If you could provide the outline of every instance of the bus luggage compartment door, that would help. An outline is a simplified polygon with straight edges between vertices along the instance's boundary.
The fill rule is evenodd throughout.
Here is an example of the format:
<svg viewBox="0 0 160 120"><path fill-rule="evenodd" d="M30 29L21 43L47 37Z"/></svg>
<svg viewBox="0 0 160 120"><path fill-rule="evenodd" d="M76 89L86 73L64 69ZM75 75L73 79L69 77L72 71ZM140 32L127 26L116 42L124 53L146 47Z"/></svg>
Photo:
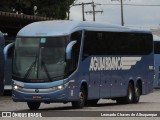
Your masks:
<svg viewBox="0 0 160 120"><path fill-rule="evenodd" d="M99 71L93 71L91 72L90 73L89 83L88 94L88 98L91 99L97 99L101 96L99 95L100 89L100 82L101 76L100 78L101 72Z"/></svg>

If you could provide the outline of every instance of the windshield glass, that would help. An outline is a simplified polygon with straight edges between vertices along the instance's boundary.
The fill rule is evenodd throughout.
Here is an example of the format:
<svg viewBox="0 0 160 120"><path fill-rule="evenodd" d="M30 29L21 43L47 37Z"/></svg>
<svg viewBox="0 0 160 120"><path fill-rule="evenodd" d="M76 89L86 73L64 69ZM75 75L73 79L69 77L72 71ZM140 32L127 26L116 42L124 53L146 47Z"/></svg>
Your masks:
<svg viewBox="0 0 160 120"><path fill-rule="evenodd" d="M53 38L49 37L47 38L17 38L15 46L15 56L13 62L13 76L16 77L24 79L22 80L27 80L30 82L43 82L54 81L56 78L64 76L66 73L66 66L67 64L65 60L65 53L66 47L69 41L68 37L55 37Z"/></svg>

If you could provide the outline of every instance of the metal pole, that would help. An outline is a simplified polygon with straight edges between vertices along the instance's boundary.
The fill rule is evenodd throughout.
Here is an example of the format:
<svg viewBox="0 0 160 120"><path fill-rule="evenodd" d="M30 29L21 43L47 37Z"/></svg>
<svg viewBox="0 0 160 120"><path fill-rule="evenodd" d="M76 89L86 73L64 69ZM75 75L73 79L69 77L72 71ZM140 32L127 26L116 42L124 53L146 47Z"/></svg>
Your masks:
<svg viewBox="0 0 160 120"><path fill-rule="evenodd" d="M124 26L124 22L123 13L123 0L121 0L121 25Z"/></svg>
<svg viewBox="0 0 160 120"><path fill-rule="evenodd" d="M82 3L82 13L83 21L85 21L84 10L84 3Z"/></svg>
<svg viewBox="0 0 160 120"><path fill-rule="evenodd" d="M92 3L93 7L93 21L95 21L95 7L94 2Z"/></svg>
<svg viewBox="0 0 160 120"><path fill-rule="evenodd" d="M93 4L93 2L85 3L81 2L83 3L78 4L74 4L73 6L77 6L82 5L82 20L85 21L85 18L84 11L85 13L84 9L84 5Z"/></svg>
<svg viewBox="0 0 160 120"><path fill-rule="evenodd" d="M69 6L68 13L68 21L70 18L70 8Z"/></svg>

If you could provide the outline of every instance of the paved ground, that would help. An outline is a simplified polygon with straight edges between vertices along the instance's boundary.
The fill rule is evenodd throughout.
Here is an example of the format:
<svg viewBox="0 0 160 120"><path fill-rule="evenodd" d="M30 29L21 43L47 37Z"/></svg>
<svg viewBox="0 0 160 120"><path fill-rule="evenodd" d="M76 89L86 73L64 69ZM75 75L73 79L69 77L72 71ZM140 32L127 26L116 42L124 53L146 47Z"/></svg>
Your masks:
<svg viewBox="0 0 160 120"><path fill-rule="evenodd" d="M66 104L59 103L45 104L41 104L40 110L37 112L46 112L50 113L57 112L57 111L61 113L62 119L61 117L55 118L45 118L46 119L44 120L49 119L64 120L63 115L64 112L67 111L76 111L81 113L82 115L84 111L121 111L119 112L128 111L160 111L160 90L156 89L158 90L154 90L154 92L147 95L141 96L140 101L138 104L131 104L119 105L115 103L117 102L110 100L101 100L99 101L97 106L91 107L86 107L82 109L72 109L71 105L70 103ZM17 103L13 102L10 96L1 96L0 99L0 111L5 111L30 112L34 112L29 110L27 105L25 104L27 103ZM119 120L124 119L132 119L132 118L136 119L138 118L132 117L124 117L126 118L120 117L92 117L94 118L89 117L85 118L86 117L79 117L75 119L79 119L90 120L96 119L94 120L103 119L109 119L113 120L115 119ZM72 119L74 118L72 117L73 118L68 117L65 117L65 120ZM143 120L146 119L145 117L141 117L137 119ZM146 118L148 119L155 119L159 120L160 118L159 116L159 118ZM75 112L71 112L68 114L72 114ZM44 118L37 118L40 119L44 119ZM6 119L4 118L0 118L1 119ZM15 118L18 119L22 119L20 118ZM25 119L27 120L27 118L22 118Z"/></svg>

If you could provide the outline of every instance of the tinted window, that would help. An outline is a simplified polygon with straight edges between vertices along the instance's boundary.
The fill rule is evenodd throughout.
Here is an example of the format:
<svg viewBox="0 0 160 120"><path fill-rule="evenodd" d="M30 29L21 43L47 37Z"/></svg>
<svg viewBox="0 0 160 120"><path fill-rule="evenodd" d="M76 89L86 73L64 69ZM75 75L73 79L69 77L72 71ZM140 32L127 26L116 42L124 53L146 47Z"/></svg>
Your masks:
<svg viewBox="0 0 160 120"><path fill-rule="evenodd" d="M131 33L113 32L103 32L87 31L86 33L85 31L84 45L84 49L83 54L86 55L86 54L91 55L145 55L151 53L153 48L153 41L152 36L151 34L139 33Z"/></svg>
<svg viewBox="0 0 160 120"><path fill-rule="evenodd" d="M160 54L160 42L159 41L155 41L154 44L154 53L156 54Z"/></svg>
<svg viewBox="0 0 160 120"><path fill-rule="evenodd" d="M71 65L69 67L70 70L69 70L71 73L77 68L79 57L81 43L82 31L77 31L79 32L75 32L71 34L71 39L72 41L76 40L77 41L75 45L73 46L72 51L72 60L70 61Z"/></svg>

